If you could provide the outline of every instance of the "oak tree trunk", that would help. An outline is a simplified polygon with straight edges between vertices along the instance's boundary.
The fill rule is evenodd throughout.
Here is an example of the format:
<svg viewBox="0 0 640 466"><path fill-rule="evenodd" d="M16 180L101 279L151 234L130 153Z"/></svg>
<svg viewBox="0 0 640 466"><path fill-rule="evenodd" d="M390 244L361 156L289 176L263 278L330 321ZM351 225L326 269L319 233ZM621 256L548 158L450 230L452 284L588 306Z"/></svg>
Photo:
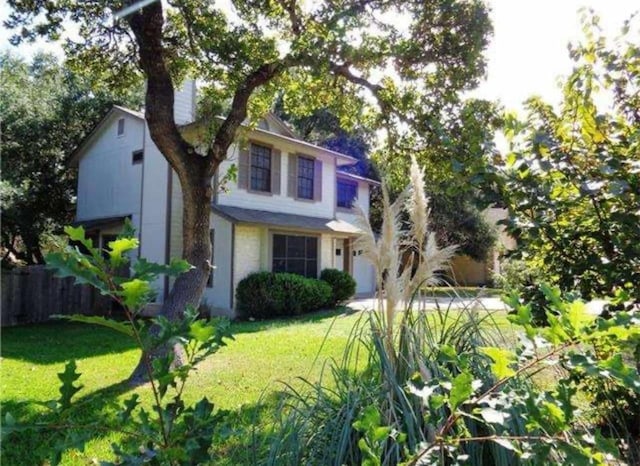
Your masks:
<svg viewBox="0 0 640 466"><path fill-rule="evenodd" d="M183 196L183 257L195 268L178 277L162 307L161 314L170 319L180 319L187 305L198 306L210 272L211 245L209 232L211 203L213 198L212 178L235 138L236 131L247 116L247 104L253 91L271 80L294 62L278 61L265 63L253 70L236 89L229 113L217 131L206 155L198 154L194 147L184 140L174 120L174 87L165 58L165 50L163 44L163 31L164 19L161 2L155 2L129 16L127 20L134 34L139 49L140 65L147 80L145 107L145 115L151 138L179 178ZM145 382L148 376L140 362L129 380L134 384ZM180 351L175 349L178 363ZM142 358L155 356L143 354Z"/></svg>
<svg viewBox="0 0 640 466"><path fill-rule="evenodd" d="M210 259L212 255L212 246L210 240L210 216L213 193L211 182L211 178L198 174L196 168L179 177L181 183L183 198L183 258L189 262L193 267L190 271L179 276L175 281L168 296L163 303L160 313L171 320L180 319L187 306L198 306L206 285L211 269ZM135 385L147 382L149 376L143 363L144 358L166 354L170 350L174 351L175 364L182 364L182 349L178 346L172 348L161 348L152 354L143 354L136 368L130 378L130 384Z"/></svg>

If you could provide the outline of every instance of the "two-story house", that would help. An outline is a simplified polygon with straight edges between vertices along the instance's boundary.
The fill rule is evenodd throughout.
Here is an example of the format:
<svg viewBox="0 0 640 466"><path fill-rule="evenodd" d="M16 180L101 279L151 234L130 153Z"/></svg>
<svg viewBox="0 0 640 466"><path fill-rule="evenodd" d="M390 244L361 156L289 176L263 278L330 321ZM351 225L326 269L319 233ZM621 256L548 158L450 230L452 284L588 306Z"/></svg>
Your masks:
<svg viewBox="0 0 640 466"><path fill-rule="evenodd" d="M370 187L375 181L341 171L341 167L356 164L356 159L303 141L275 116L268 114L255 129L248 130L245 142L233 144L213 180L216 191L211 218L212 262L215 268L210 277L203 299L217 310L233 314L236 285L249 274L258 271L286 271L316 278L323 268L336 268L347 271L356 279L358 295L374 293L375 281L373 268L352 245L358 231L353 207L356 203L368 214ZM83 225L90 235L103 246L119 232L125 219L130 218L140 238L139 256L162 264L182 254L182 208L181 191L177 177L151 139L142 113L115 106L97 126L73 154L72 161L78 168L77 224ZM198 131L202 124L194 120L195 84L188 81L176 94L175 117L187 139ZM237 168L237 177L220 190L218 185L233 163ZM165 279L155 284L160 303L169 291L170 283Z"/></svg>

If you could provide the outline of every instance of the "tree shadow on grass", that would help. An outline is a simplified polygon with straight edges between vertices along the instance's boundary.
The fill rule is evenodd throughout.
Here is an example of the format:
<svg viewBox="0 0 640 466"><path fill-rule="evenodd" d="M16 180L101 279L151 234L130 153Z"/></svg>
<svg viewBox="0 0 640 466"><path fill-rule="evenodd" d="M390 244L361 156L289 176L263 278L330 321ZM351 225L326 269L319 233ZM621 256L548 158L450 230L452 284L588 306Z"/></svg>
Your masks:
<svg viewBox="0 0 640 466"><path fill-rule="evenodd" d="M122 427L117 418L117 414L120 410L119 397L133 389L125 380L102 388L74 399L70 408L62 413L56 414L36 402L28 400L20 401L11 400L3 401L3 417L9 412L16 421L21 430L8 435L2 442L0 460L3 465L46 464L58 442L62 442L69 433L88 433L90 440L121 431Z"/></svg>
<svg viewBox="0 0 640 466"><path fill-rule="evenodd" d="M348 316L362 311L354 310L347 306L340 306L333 309L323 310L298 316L286 317L274 319L262 320L237 320L232 323L231 332L233 334L253 333L271 329L275 329L307 323L320 323L325 321Z"/></svg>
<svg viewBox="0 0 640 466"><path fill-rule="evenodd" d="M107 328L89 324L62 322L12 327L2 329L2 357L6 359L14 359L45 365L65 362L72 359L81 359L109 354L115 354L138 348L133 339Z"/></svg>
<svg viewBox="0 0 640 466"><path fill-rule="evenodd" d="M127 437L126 427L119 422L117 415L121 408L118 399L133 389L125 381L105 387L74 400L71 408L61 415L53 415L34 403L9 401L3 404L4 413L10 412L21 426L40 426L14 433L6 437L1 445L0 460L2 465L47 464L56 445L64 440L65 436L71 432L88 433L89 441L106 437L109 442L123 440ZM274 416L278 409L285 389L284 384L282 390L270 392L255 403L245 404L233 410L227 410L223 421L216 426L212 450L214 464L221 466L250 465L258 464L268 454L274 433L273 426ZM97 460L113 460L108 453L91 451L86 453L76 452L66 456L75 458L79 464L88 464L97 455L104 454L108 457L98 457ZM216 400L211 400L215 405Z"/></svg>

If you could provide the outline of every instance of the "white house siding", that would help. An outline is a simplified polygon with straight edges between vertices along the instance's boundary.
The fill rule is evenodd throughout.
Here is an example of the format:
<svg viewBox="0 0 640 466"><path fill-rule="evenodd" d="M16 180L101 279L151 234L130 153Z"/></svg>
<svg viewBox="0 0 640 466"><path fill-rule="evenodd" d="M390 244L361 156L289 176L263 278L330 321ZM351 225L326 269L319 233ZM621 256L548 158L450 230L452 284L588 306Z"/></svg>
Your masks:
<svg viewBox="0 0 640 466"><path fill-rule="evenodd" d="M145 133L145 143L143 193L142 211L140 231L141 241L141 256L152 262L165 263L166 257L166 234L168 183L168 164L151 139L148 129ZM157 293L157 301L162 302L164 295L164 279L162 276L152 284Z"/></svg>
<svg viewBox="0 0 640 466"><path fill-rule="evenodd" d="M182 84L180 88L176 90L174 98L174 112L175 122L180 125L181 124L189 123L195 120L196 85L195 80L187 79Z"/></svg>
<svg viewBox="0 0 640 466"><path fill-rule="evenodd" d="M223 205L230 205L243 208L271 211L318 217L332 218L334 213L335 193L335 168L333 156L318 152L308 151L304 153L322 161L322 200L317 202L304 200L297 200L287 195L288 183L288 166L291 154L301 153L294 146L285 144L271 136L265 135L257 135L251 139L268 144L272 144L281 151L281 193L272 195L251 192L237 187L237 182L229 182L227 186L227 192L218 194L218 204ZM233 163L238 165L238 156L239 150L237 145L233 145L229 150L227 159L222 163L219 170L221 179Z"/></svg>
<svg viewBox="0 0 640 466"><path fill-rule="evenodd" d="M211 222L211 227L214 231L214 241L213 254L214 258L213 287L206 287L203 297L203 301L214 308L215 314L232 316L232 271L233 237L234 226L228 220L216 215L212 215Z"/></svg>
<svg viewBox="0 0 640 466"><path fill-rule="evenodd" d="M328 234L323 234L320 239L320 271L327 268L335 268L334 263L334 250L333 237Z"/></svg>
<svg viewBox="0 0 640 466"><path fill-rule="evenodd" d="M361 295L369 295L374 293L375 289L375 272L373 267L368 260L367 260L361 255L356 255L353 259L353 276L356 281L356 294Z"/></svg>
<svg viewBox="0 0 640 466"><path fill-rule="evenodd" d="M132 152L143 149L143 137L144 125L141 120L115 112L105 124L100 132L92 138L93 142L85 150L85 155L79 159L77 208L75 217L78 221L128 215L132 214L132 220L135 228L139 230L141 197L142 164L132 164ZM117 123L120 118L125 118L125 129L123 136L117 137Z"/></svg>
<svg viewBox="0 0 640 466"><path fill-rule="evenodd" d="M235 290L239 282L249 274L263 270L269 270L260 266L263 260L263 249L260 247L264 240L264 228L252 226L239 225L235 225L233 272L233 289Z"/></svg>

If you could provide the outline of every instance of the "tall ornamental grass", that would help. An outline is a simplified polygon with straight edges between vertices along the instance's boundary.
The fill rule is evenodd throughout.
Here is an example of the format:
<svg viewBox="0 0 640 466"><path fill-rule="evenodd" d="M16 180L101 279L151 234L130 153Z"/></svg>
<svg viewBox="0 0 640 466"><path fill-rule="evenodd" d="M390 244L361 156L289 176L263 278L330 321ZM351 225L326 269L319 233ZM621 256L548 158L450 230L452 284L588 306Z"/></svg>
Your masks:
<svg viewBox="0 0 640 466"><path fill-rule="evenodd" d="M362 232L355 245L375 267L377 290L376 308L362 314L351 334L342 360L326 363L320 382L306 382L304 388L289 388L279 410L266 461L270 465L312 464L317 465L397 464L424 445L433 442L437 426L430 420L447 416L446 407L434 408L437 413L425 409L422 400L408 390L408 381L417 377L424 382L437 378L444 372L454 376L461 371L453 360L448 361L442 354L443 347L475 355L470 362L472 373L488 387L495 382L487 358L478 352L478 348L495 344L504 344L490 312L479 312L477 302L458 310L450 306L424 313L421 289L441 282L438 273L446 269L455 251L455 246L440 247L430 226L428 200L424 192L424 176L414 157L410 173L411 183L393 203L383 182L382 189L383 221L380 233L375 234L366 215L360 209L359 226ZM481 457L491 457L499 464L513 464L513 454L494 444L487 444L476 447L476 459L470 464L482 464ZM365 440L369 428L382 429L382 446L367 446ZM471 420L468 428L479 432L483 427ZM401 218L404 210L408 215L408 225L402 229ZM379 417L369 415L372 406ZM519 421L514 415L515 431Z"/></svg>

